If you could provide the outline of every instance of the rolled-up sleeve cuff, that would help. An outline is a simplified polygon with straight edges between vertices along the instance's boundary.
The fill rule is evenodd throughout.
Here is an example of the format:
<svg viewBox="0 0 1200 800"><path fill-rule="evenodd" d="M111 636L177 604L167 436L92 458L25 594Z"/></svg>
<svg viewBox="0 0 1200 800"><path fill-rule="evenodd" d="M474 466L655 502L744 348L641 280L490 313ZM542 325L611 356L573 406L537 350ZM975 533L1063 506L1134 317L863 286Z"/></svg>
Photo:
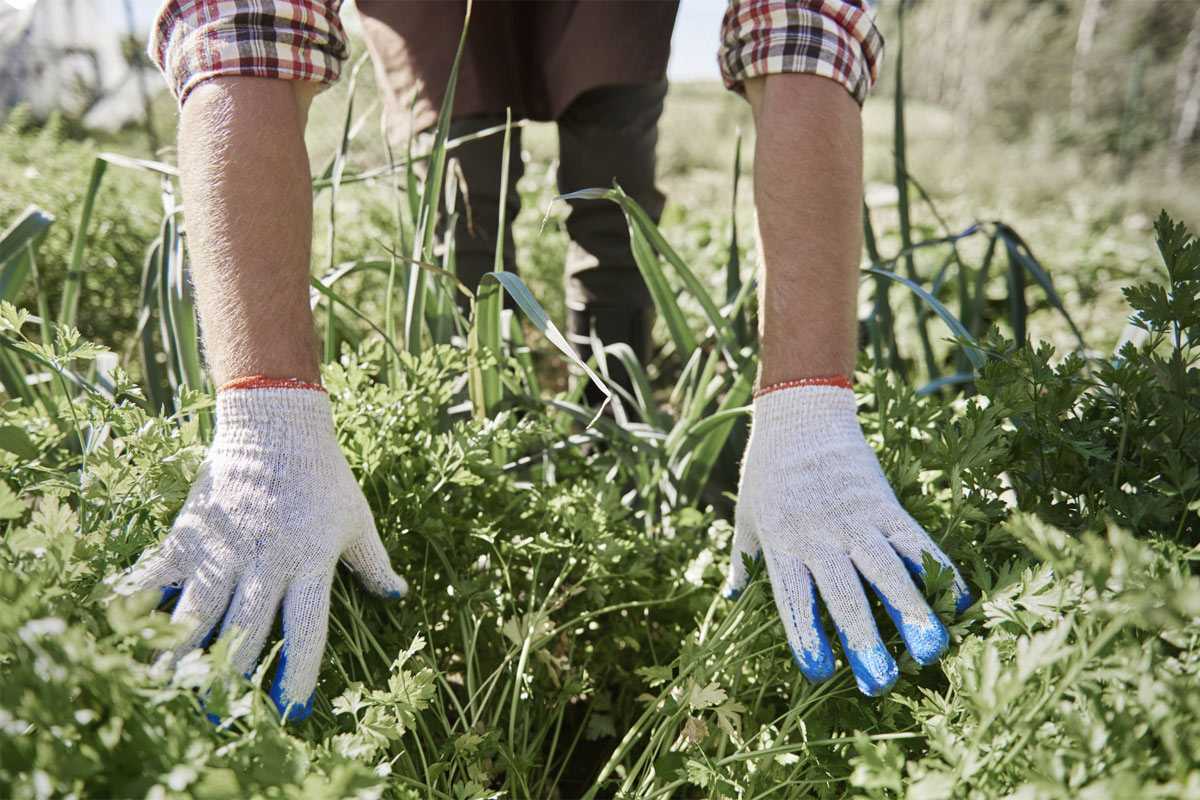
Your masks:
<svg viewBox="0 0 1200 800"><path fill-rule="evenodd" d="M843 86L861 106L877 78L882 58L884 43L871 11L863 6L862 0L730 0L722 25L719 59L723 79L727 88L742 93L745 79L772 74L789 73L809 73L833 79Z"/></svg>
<svg viewBox="0 0 1200 800"><path fill-rule="evenodd" d="M347 38L337 13L342 0L166 0L153 27L148 48L149 57L158 66L181 107L193 88L206 80L216 77L243 76L312 81L328 86L336 81L347 54Z"/></svg>

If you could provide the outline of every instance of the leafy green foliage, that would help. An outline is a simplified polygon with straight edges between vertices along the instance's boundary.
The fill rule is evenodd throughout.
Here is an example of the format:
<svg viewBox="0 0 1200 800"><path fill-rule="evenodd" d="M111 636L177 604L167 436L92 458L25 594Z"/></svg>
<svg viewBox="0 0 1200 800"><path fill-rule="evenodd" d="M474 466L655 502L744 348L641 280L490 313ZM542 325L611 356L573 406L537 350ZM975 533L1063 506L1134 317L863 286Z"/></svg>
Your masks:
<svg viewBox="0 0 1200 800"><path fill-rule="evenodd" d="M1106 518L1139 533L1157 533L1191 545L1200 543L1196 503L1200 496L1200 450L1193 432L1200 416L1200 354L1198 294L1200 287L1200 249L1195 238L1163 214L1156 225L1158 243L1166 267L1167 282L1142 282L1124 290L1134 311L1133 322L1144 334L1141 342L1127 341L1113 359L1091 363L1073 354L1054 364L1050 347L1019 348L995 338L987 346L996 354L980 378L979 390L998 404L1015 429L1000 463L1028 463L1026 470L1006 470L1019 505L1067 531L1101 528Z"/></svg>
<svg viewBox="0 0 1200 800"><path fill-rule="evenodd" d="M786 786L788 796L929 797L1179 795L1200 780L1200 648L1190 631L1200 614L1200 582L1192 573L1194 504L1180 478L1150 479L1148 471L1191 463L1187 442L1167 446L1197 396L1171 383L1171 364L1185 363L1180 381L1196 377L1185 324L1197 286L1194 239L1164 219L1158 226L1169 289L1138 286L1128 292L1150 336L1112 363L1062 359L988 335L977 395L946 405L863 363L859 384L864 428L903 503L965 569L981 600L956 621L945 575L931 574L926 588L957 642L939 668L919 670L905 657L898 687L882 700L863 700L846 669L817 687L806 683L790 661L765 576L759 574L735 603L717 597L732 527L709 510L680 506L649 527L621 499L639 477L616 451L563 447L572 418L518 406L480 420L450 409L461 395L469 354L441 345L398 357L379 341L325 369L340 439L364 485L390 553L418 589L404 604L386 604L339 579L317 708L299 728L282 728L261 687L272 666L267 662L248 680L228 674L221 649L189 657L175 674L157 670L151 657L174 633L148 597L111 601L104 583L165 531L200 463L202 395L182 392L176 417L162 418L145 411L139 390L118 372L112 398L87 393L74 405L83 445L57 433L38 409L11 403L0 409L0 516L8 521L0 561L0 644L6 677L0 688L0 792L18 797L46 791L86 795L483 797L488 796L754 796ZM1139 491L1113 491L1121 409L1159 409L1125 430L1121 480ZM63 332L41 356L62 362L90 355L78 336ZM3 315L9 333L27 322L12 308ZM376 380L391 362L400 366L396 382Z"/></svg>
<svg viewBox="0 0 1200 800"><path fill-rule="evenodd" d="M86 321L85 334L115 349L137 325L138 305L128 287L136 285L147 245L160 221L156 202L157 186L140 175L124 170L109 170L95 203L86 247L72 266L74 233L96 155L95 143L70 139L61 119L55 117L39 128L28 128L27 110L15 109L0 127L0 170L5 175L4 191L0 193L0 219L7 228L28 205L37 205L56 219L37 248L38 278L26 280L15 295L5 292L3 299L34 308L40 297L56 315L63 303L66 273L73 269L81 272L86 285L77 297L79 318ZM2 281L4 290L10 289L7 280Z"/></svg>
<svg viewBox="0 0 1200 800"><path fill-rule="evenodd" d="M108 203L93 203L94 229L65 238L41 216L5 264L52 265L22 304L0 304L0 369L9 397L0 410L0 796L305 797L815 797L1182 796L1200 787L1196 556L1200 479L1193 436L1198 400L1195 344L1200 316L1200 244L1182 227L1161 218L1157 234L1168 280L1140 282L1126 292L1143 335L1110 359L1026 345L1026 277L1071 328L1063 301L1027 244L1005 223L983 223L952 234L900 155L895 176L907 209L897 254L884 260L868 215L867 245L876 285L857 382L863 427L902 503L964 569L981 601L955 621L947 575L929 563L925 589L956 642L940 666L921 670L905 656L897 689L881 700L864 700L846 669L814 687L794 668L762 568L736 603L716 595L727 561L738 438L755 369L754 280L741 280L736 232L702 232L702 246L660 231L619 189L595 191L624 210L640 267L652 285L669 341L652 364L640 365L626 346L600 349L595 369L619 359L635 379L624 410L594 421L575 390L545 393L519 325L489 318L485 347L465 350L459 337L473 330L453 306L454 242L435 242L438 197L455 194L447 138L373 173L396 177L395 216L363 215L391 236L388 260L353 242L354 260L340 263L339 186L372 178L344 173L353 119L351 89L337 154L315 186L329 190L328 271L313 280L326 340L324 372L342 446L364 487L390 555L415 588L403 604L383 603L338 580L316 712L300 727L282 727L264 691L274 654L249 679L229 673L221 646L189 657L171 674L152 665L175 634L151 598L111 599L107 582L166 532L200 466L209 430L181 233L169 190L161 213L115 226ZM120 370L92 370L104 350L42 310L64 304L49 288L74 280L80 320L96 321L88 301L107 286L76 267L132 240L144 262L140 306L113 316L138 321L142 382ZM888 292L901 262L914 303L893 309ZM472 415L467 387L473 369L492 386ZM718 283L687 258L689 246L721 265ZM75 218L81 197L43 202L63 220ZM914 186L942 229L923 225L908 195ZM958 341L921 334L930 313L938 315ZM917 344L929 384L915 392L901 376L917 370ZM122 274L113 291L127 298L138 276ZM987 241L979 262L964 253L970 238ZM1007 275L991 265L999 252L1009 256ZM424 182L413 168L433 156ZM552 247L535 255L558 268Z"/></svg>

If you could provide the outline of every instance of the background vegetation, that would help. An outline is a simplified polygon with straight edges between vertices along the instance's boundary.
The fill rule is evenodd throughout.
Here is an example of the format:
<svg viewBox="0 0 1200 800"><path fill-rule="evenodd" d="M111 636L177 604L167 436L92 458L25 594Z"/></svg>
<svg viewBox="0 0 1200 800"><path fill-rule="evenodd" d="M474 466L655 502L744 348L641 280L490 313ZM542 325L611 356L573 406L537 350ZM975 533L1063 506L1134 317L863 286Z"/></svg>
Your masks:
<svg viewBox="0 0 1200 800"><path fill-rule="evenodd" d="M0 379L8 396L0 411L0 664L0 793L13 796L788 797L1175 797L1200 795L1200 644L1197 640L1200 451L1191 433L1200 414L1200 244L1158 208L1196 226L1194 145L1173 173L1162 105L1124 106L1104 98L1131 63L1121 42L1153 42L1143 75L1165 75L1186 49L1184 4L1158 3L1179 25L1139 27L1114 3L1097 31L1090 68L1083 126L1062 114L1061 75L1090 2L993 5L922 3L909 9L904 72L915 92L896 90L900 48L894 6L882 11L892 48L882 90L866 109L869 221L861 306L864 347L856 379L863 424L902 502L962 566L981 600L951 627L955 645L939 667L919 671L906 659L898 688L879 701L860 697L846 669L822 686L807 685L791 663L764 575L734 602L718 598L731 532L728 512L755 363L752 222L748 176L732 181L739 128L744 170L753 142L742 102L709 85L674 86L662 126L661 179L672 201L656 229L618 194L595 192L595 202L623 202L644 273L660 285L656 352L618 418L595 423L567 381L549 323L562 318L563 203L554 204L553 129L528 129L517 236L521 274L538 303L523 327L499 312L497 290L485 287L471 320L456 318L449 296L454 247L425 237L440 181L386 165L369 68L317 99L310 139L318 197L314 297L341 442L364 485L392 557L416 589L400 606L380 603L339 581L317 710L306 724L283 728L260 686L269 662L249 682L224 670L221 651L190 657L174 675L154 671L151 656L172 634L143 599L111 603L104 582L166 532L201 461L211 423L186 281L186 249L167 152L146 153L137 129L109 142L77 137L72 125L11 114L0 140L6 191L0 199ZM982 47L1006 40L1008 83L995 59L940 56L931 45L950 13ZM414 141L425 167L453 182L453 149ZM935 579L928 588L949 622L950 602ZM1132 140L1098 134L1111 126L1147 132ZM946 86L982 87L968 105Z"/></svg>

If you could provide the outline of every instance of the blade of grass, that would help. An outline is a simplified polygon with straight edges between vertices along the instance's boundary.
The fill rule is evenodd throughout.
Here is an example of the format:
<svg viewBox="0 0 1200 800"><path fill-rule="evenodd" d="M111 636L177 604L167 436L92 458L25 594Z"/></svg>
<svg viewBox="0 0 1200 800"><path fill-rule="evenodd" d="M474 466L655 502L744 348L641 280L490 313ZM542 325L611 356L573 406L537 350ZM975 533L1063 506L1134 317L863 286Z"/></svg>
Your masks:
<svg viewBox="0 0 1200 800"><path fill-rule="evenodd" d="M730 207L730 237L726 267L726 305L733 304L740 293L742 285L740 271L740 253L738 235L737 212L741 167L742 134L739 127L735 139L734 158ZM731 318L734 338L741 345L745 345L749 336L744 313L739 310Z"/></svg>
<svg viewBox="0 0 1200 800"><path fill-rule="evenodd" d="M686 450L692 448L696 442L704 438L710 433L728 422L743 416L749 416L752 411L752 405L743 405L726 408L713 413L696 423L686 430L683 441L682 449Z"/></svg>
<svg viewBox="0 0 1200 800"><path fill-rule="evenodd" d="M1017 232L1004 223L996 223L996 233L1004 242L1010 261L1014 261L1036 281L1042 289L1051 305L1061 314L1076 338L1081 350L1086 350L1086 344L1079 329L1065 307L1053 284L1051 276L1034 255L1030 247Z"/></svg>
<svg viewBox="0 0 1200 800"><path fill-rule="evenodd" d="M525 338L522 324L519 316L512 313L509 317L509 334L511 341L511 350L521 371L525 384L525 391L529 397L536 398L541 396L541 386L536 371L532 356L532 351Z"/></svg>
<svg viewBox="0 0 1200 800"><path fill-rule="evenodd" d="M443 194L446 217L442 226L441 265L445 271L457 275L457 245L455 233L460 214L456 207L461 188L465 207L469 202L466 186L459 163L454 158L448 162ZM442 282L427 282L426 287L426 320L432 344L450 344L455 331L456 303Z"/></svg>
<svg viewBox="0 0 1200 800"><path fill-rule="evenodd" d="M738 346L729 321L721 315L707 289L664 237L658 227L644 210L618 186L614 189L615 199L638 227L650 246L672 266L687 290L700 305L709 323L713 328L718 340L726 351L726 360L731 366L737 363L733 355Z"/></svg>
<svg viewBox="0 0 1200 800"><path fill-rule="evenodd" d="M975 380L975 376L974 372L962 372L941 377L934 381L929 382L916 390L917 396L926 396L934 393L945 387L969 384Z"/></svg>
<svg viewBox="0 0 1200 800"><path fill-rule="evenodd" d="M665 415L659 412L654 402L649 378L631 346L620 341L606 346L606 351L619 361L630 377L637 409L643 421L660 430L666 430L669 423Z"/></svg>
<svg viewBox="0 0 1200 800"><path fill-rule="evenodd" d="M350 142L357 83L360 71L370 55L365 53L354 63L349 80L341 135L338 146L327 169L329 196L329 207L327 233L328 271L332 272L336 268L337 238L337 202L342 175L344 171ZM338 344L338 328L333 302L327 304L323 342L323 363L331 363L336 360Z"/></svg>
<svg viewBox="0 0 1200 800"><path fill-rule="evenodd" d="M31 242L27 247L26 257L28 264L30 276L33 280L39 319L39 325L42 345L51 348L53 339L51 331L51 326L47 293L41 284L34 247Z"/></svg>
<svg viewBox="0 0 1200 800"><path fill-rule="evenodd" d="M174 326L171 319L172 305L169 298L169 289L168 264L170 257L168 251L175 241L173 216L168 212L164 217L160 231L160 246L155 267L157 274L154 284L156 288L159 317L160 343L165 357L167 381L173 395L177 391L182 381L178 350L174 337Z"/></svg>
<svg viewBox="0 0 1200 800"><path fill-rule="evenodd" d="M890 283L884 278L876 276L873 307L873 332L875 351L875 360L877 364L885 364L904 379L906 369L897 347L893 310L891 306L889 293ZM871 264L879 264L881 260L870 210L864 200L863 208L864 244ZM885 363L883 350L887 351Z"/></svg>
<svg viewBox="0 0 1200 800"><path fill-rule="evenodd" d="M392 252L407 250L404 240L403 193L401 192L399 176L391 142L391 136L387 127L390 114L384 114L380 117L382 129L381 136L388 160L392 202ZM396 295L397 280L400 276L397 259L394 254L389 258L384 306L384 319L383 326L389 339L394 342L398 336L395 313L393 307ZM397 385L399 380L400 366L388 352L385 356L384 380L390 385ZM409 139L411 155L411 138L412 134L410 129Z"/></svg>
<svg viewBox="0 0 1200 800"><path fill-rule="evenodd" d="M1015 249L1009 240L1002 236L1008 260L1007 282L1008 288L1009 314L1009 321L1012 326L1014 339L1019 344L1026 342L1028 309L1025 293L1025 272Z"/></svg>
<svg viewBox="0 0 1200 800"><path fill-rule="evenodd" d="M167 416L174 414L174 399L169 389L169 381L162 369L157 357L159 353L154 343L153 330L149 324L155 305L154 299L157 293L158 267L161 257L162 241L160 237L148 250L144 264L141 282L138 324L134 335L138 342L139 353L143 371L144 385L148 401L154 412Z"/></svg>
<svg viewBox="0 0 1200 800"><path fill-rule="evenodd" d="M417 246L415 240L418 234L418 227L420 218L421 196L417 172L415 167L418 160L413 153L416 134L416 93L410 106L410 116L409 131L406 141L405 180L406 196L409 214L409 220L413 230L414 237L413 248ZM422 161L429 159L427 154L418 159Z"/></svg>
<svg viewBox="0 0 1200 800"><path fill-rule="evenodd" d="M968 318L965 311L969 298L969 281L968 268L962 259L957 246L958 237L954 236L947 221L941 213L929 192L911 173L905 173L906 180L917 192L921 199L929 209L940 227L945 238L950 239L951 254L944 266L944 271L952 261L957 267L956 280L961 314L960 319L965 322ZM959 351L957 366L960 372L970 370L970 364L966 362L964 354ZM940 285L941 275L935 281L932 291L936 296Z"/></svg>
<svg viewBox="0 0 1200 800"><path fill-rule="evenodd" d="M160 294L163 304L162 314L169 324L178 385L198 392L204 391L206 386L195 306L187 273L187 259L184 243L175 220L174 209L167 212L161 253ZM211 408L199 411L199 420L202 436L207 436L213 424Z"/></svg>
<svg viewBox="0 0 1200 800"><path fill-rule="evenodd" d="M430 159L429 168L422 194L416 235L414 239L414 259L429 262L434 260L434 240L439 202L446 160L446 145L454 102L457 79L464 49L472 11L472 1L468 0L462 30L448 79L442 105L439 112ZM422 349L421 337L425 321L424 306L425 294L424 275L418 268L410 267L405 322L405 348L411 355L418 355Z"/></svg>
<svg viewBox="0 0 1200 800"><path fill-rule="evenodd" d="M680 416L680 420L686 422L694 422L702 415L715 395L714 386L719 386L721 381L718 377L719 358L716 351L710 351L704 361L704 365L685 394Z"/></svg>
<svg viewBox="0 0 1200 800"><path fill-rule="evenodd" d="M916 296L919 302L923 302L939 316L959 341L960 346L964 348L973 366L977 369L983 367L984 359L975 340L959 320L937 299L917 283L896 273L872 267L865 270L870 273L904 285Z"/></svg>
<svg viewBox="0 0 1200 800"><path fill-rule="evenodd" d="M493 354L494 362L483 367L476 358L471 373L472 395L477 418L484 418L492 413L502 398L502 389L499 364L502 358L501 327L502 297L501 284L497 282L480 282L472 329L472 343L475 349ZM507 127L504 135L501 166L499 211L493 270L495 275L504 272L504 257L508 176L510 167L511 109L506 112Z"/></svg>
<svg viewBox="0 0 1200 800"><path fill-rule="evenodd" d="M969 320L968 327L973 336L982 336L986 302L986 288L991 266L996 250L998 237L994 231L989 238L985 253L976 276L972 303L969 318L966 314L966 309L962 309L965 319Z"/></svg>
<svg viewBox="0 0 1200 800"><path fill-rule="evenodd" d="M904 3L899 3L898 7L898 43L895 70L894 113L893 125L895 182L898 194L898 223L905 273L912 282L919 282L912 250L912 240L908 173L906 163L906 133L903 70L904 40ZM921 344L927 371L931 379L936 379L940 373L930 340L922 306L918 298L913 297L915 325Z"/></svg>
<svg viewBox="0 0 1200 800"><path fill-rule="evenodd" d="M0 350L0 383L10 398L20 398L24 403L31 404L36 401L34 393L28 382L25 370L19 356L6 350Z"/></svg>
<svg viewBox="0 0 1200 800"><path fill-rule="evenodd" d="M14 301L24 285L29 273L30 264L29 260L54 222L56 217L35 206L29 206L0 236L0 299Z"/></svg>
<svg viewBox="0 0 1200 800"><path fill-rule="evenodd" d="M394 252L385 245L380 246L391 256L411 266L437 276L451 283L456 290L467 298L474 299L471 291L458 279L456 275L436 265L416 259Z"/></svg>
<svg viewBox="0 0 1200 800"><path fill-rule="evenodd" d="M83 260L88 237L88 232L99 188L109 162L101 157L97 157L93 162L89 183L83 199L79 218L74 235L71 253L63 288L58 323L63 326L75 327L79 298L82 290L83 268Z"/></svg>
<svg viewBox="0 0 1200 800"><path fill-rule="evenodd" d="M388 337L385 331L381 328L365 314L348 301L344 299L331 289L322 283L320 279L313 276L310 280L310 286L321 296L341 306L366 324L379 335L398 358L402 351Z"/></svg>
<svg viewBox="0 0 1200 800"><path fill-rule="evenodd" d="M534 297L525 284L516 274L507 272L488 272L480 280L481 287L485 281L493 281L499 283L512 298L530 321L561 353L582 370L599 388L605 394L606 399L597 410L589 428L599 418L608 402L614 400L611 392L600 377L580 358Z"/></svg>
<svg viewBox="0 0 1200 800"><path fill-rule="evenodd" d="M659 255L672 266L684 284L687 291L697 300L716 335L730 365L736 365L738 346L730 321L720 313L707 290L666 239L643 209L618 186L611 190L594 188L581 190L558 196L555 200L607 200L617 203L625 214L630 233L631 249L659 313L666 323L672 339L681 358L686 360L697 345L696 340L689 328L659 261Z"/></svg>
<svg viewBox="0 0 1200 800"><path fill-rule="evenodd" d="M633 221L627 217L627 222L630 235L632 253L646 283L659 315L665 322L679 358L686 361L697 348L697 343L690 330L674 295L665 278L658 260L641 230Z"/></svg>
<svg viewBox="0 0 1200 800"><path fill-rule="evenodd" d="M162 162L132 157L122 154L107 152L101 152L97 157L112 165L135 170L152 173L161 177L172 178L179 178L179 172L175 166Z"/></svg>
<svg viewBox="0 0 1200 800"><path fill-rule="evenodd" d="M700 367L704 352L696 349L685 363L675 384L672 388L668 401L669 406L681 407L685 405L685 399L690 390L691 383Z"/></svg>

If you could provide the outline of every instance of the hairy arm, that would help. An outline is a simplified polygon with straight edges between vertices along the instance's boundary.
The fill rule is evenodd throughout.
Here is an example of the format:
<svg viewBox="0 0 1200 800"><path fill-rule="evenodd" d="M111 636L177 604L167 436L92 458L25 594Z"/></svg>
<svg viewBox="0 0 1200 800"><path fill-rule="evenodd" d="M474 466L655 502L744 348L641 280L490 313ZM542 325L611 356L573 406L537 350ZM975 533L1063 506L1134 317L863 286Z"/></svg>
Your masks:
<svg viewBox="0 0 1200 800"><path fill-rule="evenodd" d="M237 377L255 375L316 381L318 374L308 282L311 256L312 200L309 163L303 136L307 111L317 87L314 83L249 77L226 77L206 81L190 93L182 109L179 130L179 158L189 249L207 360L217 386Z"/></svg>
<svg viewBox="0 0 1200 800"><path fill-rule="evenodd" d="M853 98L837 83L816 75L792 73L749 79L744 86L753 110L757 135L754 176L759 242L765 272L759 288L761 362L759 383L764 387L782 381L815 376L848 375L854 365L856 346L856 295L861 244L862 139L861 114Z"/></svg>

